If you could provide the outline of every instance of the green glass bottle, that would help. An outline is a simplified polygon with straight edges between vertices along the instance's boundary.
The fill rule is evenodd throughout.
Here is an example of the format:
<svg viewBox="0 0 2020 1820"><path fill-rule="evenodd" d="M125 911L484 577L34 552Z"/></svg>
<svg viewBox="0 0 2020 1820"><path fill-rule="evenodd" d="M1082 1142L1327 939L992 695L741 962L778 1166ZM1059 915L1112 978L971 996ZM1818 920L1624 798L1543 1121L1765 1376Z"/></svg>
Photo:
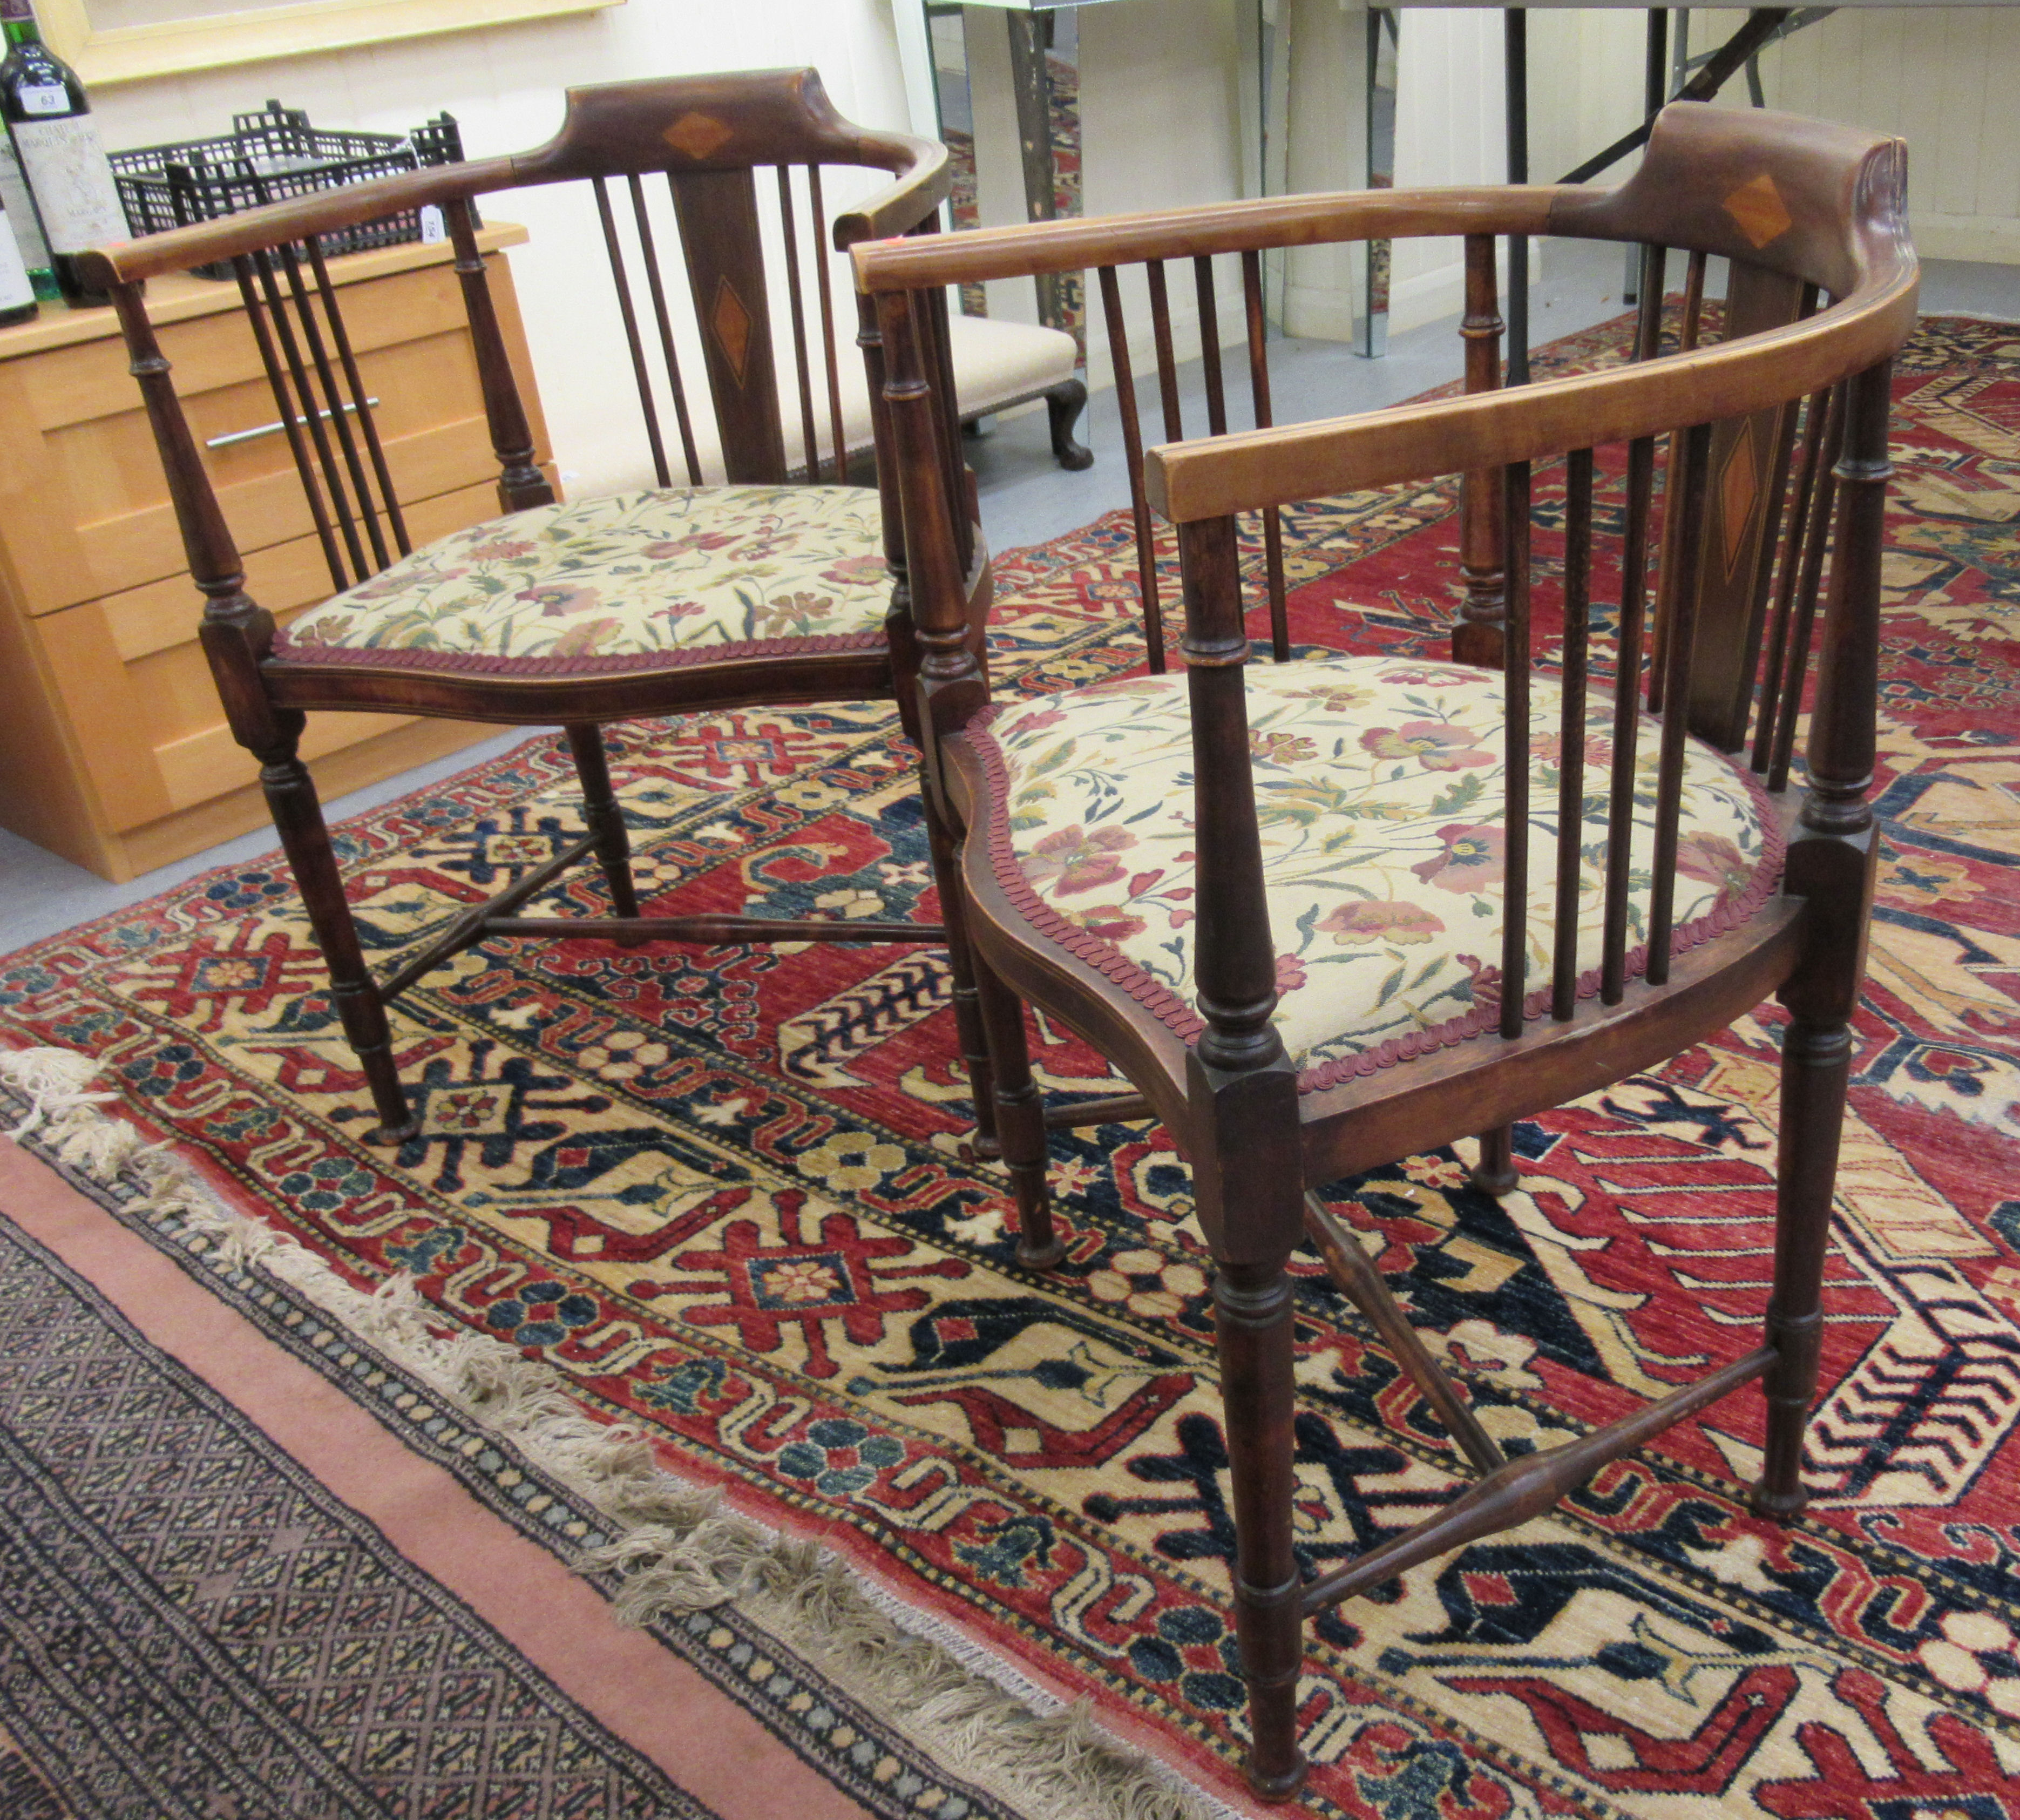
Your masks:
<svg viewBox="0 0 2020 1820"><path fill-rule="evenodd" d="M105 303L107 295L85 285L77 270L77 256L93 248L131 236L84 87L74 72L42 45L29 0L0 0L0 27L3 27L8 51L0 66L0 111L27 185L59 290L72 303Z"/></svg>
<svg viewBox="0 0 2020 1820"><path fill-rule="evenodd" d="M56 300L61 294L31 197L10 138L0 125L0 206L4 208L36 296L42 300Z"/></svg>
<svg viewBox="0 0 2020 1820"><path fill-rule="evenodd" d="M38 314L39 306L13 227L13 218L0 203L0 327L6 327L31 320Z"/></svg>

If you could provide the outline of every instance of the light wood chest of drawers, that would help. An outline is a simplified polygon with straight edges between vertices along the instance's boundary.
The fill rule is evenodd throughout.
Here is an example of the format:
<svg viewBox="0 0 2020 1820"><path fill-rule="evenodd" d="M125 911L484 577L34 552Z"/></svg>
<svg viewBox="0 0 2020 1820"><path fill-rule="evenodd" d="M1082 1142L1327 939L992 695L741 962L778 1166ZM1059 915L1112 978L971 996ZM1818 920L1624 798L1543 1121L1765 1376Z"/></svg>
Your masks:
<svg viewBox="0 0 2020 1820"><path fill-rule="evenodd" d="M196 638L200 612L150 430L111 311L46 305L37 321L0 331L0 824L108 878L119 881L265 823L254 760L231 739ZM416 545L500 512L474 356L447 245L410 245L350 256L330 263L408 525ZM248 592L285 620L329 595L331 583L236 285L179 276L151 282L149 305L196 437L203 443L220 499L246 564ZM493 729L470 723L358 714L312 714L301 747L326 800L486 736ZM494 297L544 467L550 456L503 247L525 240L524 230L496 223L481 232Z"/></svg>

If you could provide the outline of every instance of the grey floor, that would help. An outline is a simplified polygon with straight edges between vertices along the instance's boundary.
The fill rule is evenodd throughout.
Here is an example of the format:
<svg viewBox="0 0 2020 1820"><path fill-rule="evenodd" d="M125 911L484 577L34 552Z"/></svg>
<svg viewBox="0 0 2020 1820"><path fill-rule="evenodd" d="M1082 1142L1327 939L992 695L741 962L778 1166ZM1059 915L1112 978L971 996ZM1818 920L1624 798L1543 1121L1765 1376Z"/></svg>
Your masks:
<svg viewBox="0 0 2020 1820"><path fill-rule="evenodd" d="M991 547L1000 550L1048 540L1128 503L1118 413L1112 390L1095 394L1080 432L1097 457L1092 470L1067 474L1052 460L1043 412L1001 420L966 447L978 479L983 518ZM214 866L246 863L276 847L271 832L256 831L122 885L111 884L0 829L0 949L20 947L162 892ZM1385 359L1363 360L1341 343L1287 340L1271 345L1272 385L1279 422L1307 420L1393 405L1459 375L1459 342L1449 321L1393 336ZM1537 346L1619 313L1623 265L1617 249L1553 241L1543 248L1543 279L1531 289L1531 340ZM1924 267L1923 310L2020 321L2020 267L1932 261ZM537 730L515 728L478 745L325 805L332 820L357 814L511 749ZM1182 398L1191 422L1204 423L1203 386L1197 365L1182 373ZM1163 441L1161 427L1146 423L1146 441Z"/></svg>

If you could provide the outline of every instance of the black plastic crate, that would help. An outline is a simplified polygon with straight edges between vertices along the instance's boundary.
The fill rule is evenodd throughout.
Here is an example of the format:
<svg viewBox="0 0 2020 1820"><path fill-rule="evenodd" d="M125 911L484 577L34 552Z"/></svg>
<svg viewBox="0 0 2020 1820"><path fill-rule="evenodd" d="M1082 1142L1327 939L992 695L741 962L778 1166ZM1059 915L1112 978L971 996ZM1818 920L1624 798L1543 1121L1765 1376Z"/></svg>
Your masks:
<svg viewBox="0 0 2020 1820"><path fill-rule="evenodd" d="M292 196L430 165L461 162L463 154L458 125L447 112L403 135L312 129L304 114L270 100L263 113L234 116L233 133L214 139L121 151L109 155L116 187L133 234L142 236L229 215ZM424 238L419 212L410 209L319 236L321 250L328 256L414 242ZM227 261L194 268L198 275L222 280L234 276Z"/></svg>

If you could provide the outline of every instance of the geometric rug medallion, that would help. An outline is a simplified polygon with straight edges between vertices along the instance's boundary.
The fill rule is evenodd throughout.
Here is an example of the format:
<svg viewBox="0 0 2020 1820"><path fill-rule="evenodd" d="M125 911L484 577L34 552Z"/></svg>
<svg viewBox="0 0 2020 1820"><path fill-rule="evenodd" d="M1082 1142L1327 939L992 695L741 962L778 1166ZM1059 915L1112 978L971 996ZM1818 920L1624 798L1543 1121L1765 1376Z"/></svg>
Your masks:
<svg viewBox="0 0 2020 1820"><path fill-rule="evenodd" d="M1015 1264L1005 1178L971 1161L942 957L929 948L674 949L496 941L461 955L401 1001L393 1027L424 1132L396 1150L366 1142L371 1118L289 876L278 860L196 881L0 962L8 1038L101 1057L129 1116L200 1161L231 1198L368 1285L404 1272L442 1314L547 1360L587 1410L649 1432L667 1466L782 1528L819 1537L893 1592L1062 1692L1089 1695L1122 1731L1235 1800L1243 1704L1227 1611L1231 1532L1204 1255L1184 1167L1154 1123L1055 1135L1052 1176L1068 1258L1048 1275ZM2020 328L1934 318L1898 364L1878 802L1885 843L1830 1266L1823 1400L1811 1440L1809 1513L1786 1531L1749 1517L1738 1492L1759 1457L1760 1400L1747 1390L1602 1473L1553 1515L1429 1563L1312 1628L1301 1712L1319 1815L2020 1816ZM1778 1012L1771 1005L1671 1066L1517 1128L1522 1186L1499 1203L1470 1190L1451 1152L1411 1157L1329 1191L1508 1449L1553 1445L1756 1345L1768 1274ZM883 706L740 713L613 730L613 767L655 910L885 918L933 913L912 758ZM1300 1285L1299 1542L1319 1571L1428 1515L1466 1475L1441 1429L1310 1259ZM580 830L565 750L538 742L340 830L338 847L373 963L386 967ZM1459 594L1451 487L1363 494L1284 513L1298 646L1440 656ZM1002 696L1128 674L1143 662L1128 521L1124 514L996 563L994 686ZM1049 1093L1114 1092L1092 1053L1041 1021L1034 1053ZM1561 474L1539 475L1537 623L1552 656ZM1611 358L1599 330L1552 351L1560 362ZM558 895L594 911L601 882L578 872Z"/></svg>

